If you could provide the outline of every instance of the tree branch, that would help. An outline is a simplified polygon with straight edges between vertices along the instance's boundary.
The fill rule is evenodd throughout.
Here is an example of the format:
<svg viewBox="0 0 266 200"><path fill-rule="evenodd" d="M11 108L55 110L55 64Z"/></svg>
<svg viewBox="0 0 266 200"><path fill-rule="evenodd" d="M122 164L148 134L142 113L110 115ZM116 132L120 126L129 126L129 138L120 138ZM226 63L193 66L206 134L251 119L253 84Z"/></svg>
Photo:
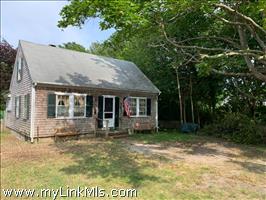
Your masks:
<svg viewBox="0 0 266 200"><path fill-rule="evenodd" d="M246 16L241 13L240 13L236 10L233 9L228 6L224 5L226 4L218 3L220 4L213 4L217 7L221 7L219 8L223 9L228 12L232 14L236 15L241 18L245 20L246 22L250 23L250 24L258 29L266 35L266 30L255 22L254 20L249 17Z"/></svg>
<svg viewBox="0 0 266 200"><path fill-rule="evenodd" d="M237 77L250 77L253 75L250 73L241 73L227 72L214 69L212 69L212 72L218 74L226 76Z"/></svg>
<svg viewBox="0 0 266 200"><path fill-rule="evenodd" d="M240 51L226 51L226 52L214 55L202 54L200 54L200 55L202 59L206 58L213 59L224 57L233 56L251 56L257 59L258 60L263 60L264 58L264 56L260 56L256 54L252 53L248 51L242 50L238 50Z"/></svg>
<svg viewBox="0 0 266 200"><path fill-rule="evenodd" d="M189 38L181 41L178 43L183 43L195 40L207 39L210 40L220 40L228 43L234 46L235 47L240 49L240 45L235 42L232 40L228 38L215 36L198 36L200 37Z"/></svg>

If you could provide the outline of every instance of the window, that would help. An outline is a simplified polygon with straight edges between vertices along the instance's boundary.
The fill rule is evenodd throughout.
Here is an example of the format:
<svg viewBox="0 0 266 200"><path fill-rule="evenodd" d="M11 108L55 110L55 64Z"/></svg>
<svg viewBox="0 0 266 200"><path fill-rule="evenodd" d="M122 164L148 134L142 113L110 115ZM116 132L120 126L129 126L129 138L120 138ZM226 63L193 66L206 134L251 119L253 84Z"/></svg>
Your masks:
<svg viewBox="0 0 266 200"><path fill-rule="evenodd" d="M137 114L137 98L132 98L134 97L130 98L130 116L136 116Z"/></svg>
<svg viewBox="0 0 266 200"><path fill-rule="evenodd" d="M15 117L18 118L20 117L20 97L15 97Z"/></svg>
<svg viewBox="0 0 266 200"><path fill-rule="evenodd" d="M91 117L92 111L92 98L87 98L93 96L87 96L84 94L63 93L56 93L54 94L48 94L47 115L48 118L68 118L87 117ZM87 108L86 101L91 102L89 106ZM88 111L88 116L87 114Z"/></svg>
<svg viewBox="0 0 266 200"><path fill-rule="evenodd" d="M23 115L24 119L29 119L29 103L30 97L29 99L29 94L25 95L24 96L24 111Z"/></svg>
<svg viewBox="0 0 266 200"><path fill-rule="evenodd" d="M8 97L7 99L6 108L7 112L13 111L12 110L12 102L11 97Z"/></svg>
<svg viewBox="0 0 266 200"><path fill-rule="evenodd" d="M17 81L20 81L22 78L22 68L23 58L19 57L17 63Z"/></svg>
<svg viewBox="0 0 266 200"><path fill-rule="evenodd" d="M144 116L146 116L147 112L147 99L145 98L139 98L139 115Z"/></svg>
<svg viewBox="0 0 266 200"><path fill-rule="evenodd" d="M74 98L74 117L84 117L85 115L85 96L83 95L81 96L80 94L79 96L75 95Z"/></svg>
<svg viewBox="0 0 266 200"><path fill-rule="evenodd" d="M57 117L69 117L69 116L70 110L69 112L70 106L69 99L69 95L57 95L57 111L56 109L57 113Z"/></svg>
<svg viewBox="0 0 266 200"><path fill-rule="evenodd" d="M139 116L146 116L147 114L147 98L139 97L131 97L130 100L130 116L134 116L132 117Z"/></svg>

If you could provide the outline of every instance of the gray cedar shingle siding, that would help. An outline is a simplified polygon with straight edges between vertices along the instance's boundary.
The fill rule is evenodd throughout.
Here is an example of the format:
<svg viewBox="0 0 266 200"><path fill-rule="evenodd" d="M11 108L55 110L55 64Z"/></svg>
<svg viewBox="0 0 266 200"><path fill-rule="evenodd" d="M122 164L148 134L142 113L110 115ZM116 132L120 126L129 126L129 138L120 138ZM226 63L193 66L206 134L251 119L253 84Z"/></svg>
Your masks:
<svg viewBox="0 0 266 200"><path fill-rule="evenodd" d="M32 84L31 79L28 68L28 67L25 61L23 64L22 69L22 77L21 81L17 81L17 67L16 63L20 56L24 57L21 48L19 47L15 62L12 76L10 85L11 105L12 103L11 111L7 112L6 117L6 126L14 131L28 135L30 134L30 122L31 118L30 114L28 119L25 119L24 114L24 105L25 101L24 96L25 95L29 94L31 100L31 96ZM20 110L20 117L17 119L15 115L15 97L17 97L20 96L21 101L20 104L21 105ZM29 113L31 113L31 109L30 100L29 103Z"/></svg>
<svg viewBox="0 0 266 200"><path fill-rule="evenodd" d="M155 103L157 96L153 94L153 95L135 92L128 93L122 92L110 91L101 89L97 90L93 89L65 89L59 86L57 87L36 87L36 97L35 120L35 130L38 126L39 133L39 137L54 136L55 128L62 127L74 126L79 129L81 134L89 133L93 134L97 129L96 117L97 117L98 96L105 95L113 95L119 97L120 102L119 115L119 130L126 130L133 127L131 126L136 122L145 122L150 123L151 127L155 128L156 124L155 119ZM93 96L93 113L92 117L87 118L75 119L65 119L47 118L47 109L48 93L54 93L52 92L85 93ZM151 98L152 102L151 107L151 116L141 117L136 117L128 118L127 116L123 116L123 98L126 96L132 96L147 97ZM34 134L37 136L37 133Z"/></svg>

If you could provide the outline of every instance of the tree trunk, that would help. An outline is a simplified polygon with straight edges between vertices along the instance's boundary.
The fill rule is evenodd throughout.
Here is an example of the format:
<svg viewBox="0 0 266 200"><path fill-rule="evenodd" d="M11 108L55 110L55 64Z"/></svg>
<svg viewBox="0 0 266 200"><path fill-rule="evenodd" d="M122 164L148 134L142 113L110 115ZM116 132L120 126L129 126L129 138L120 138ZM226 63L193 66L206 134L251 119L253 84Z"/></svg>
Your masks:
<svg viewBox="0 0 266 200"><path fill-rule="evenodd" d="M197 122L200 127L201 122L200 121L199 107L198 105L197 108L198 106L197 111Z"/></svg>
<svg viewBox="0 0 266 200"><path fill-rule="evenodd" d="M186 117L186 102L185 104L186 100L184 95L183 102L183 111L184 123L186 123L187 122Z"/></svg>
<svg viewBox="0 0 266 200"><path fill-rule="evenodd" d="M182 103L181 92L180 85L179 76L178 67L175 67L176 74L177 84L178 92L179 100L180 114L180 121L182 125L183 123L183 114Z"/></svg>
<svg viewBox="0 0 266 200"><path fill-rule="evenodd" d="M190 77L190 96L191 110L192 122L195 123L194 114L194 107L193 103L192 90L192 83L191 74Z"/></svg>

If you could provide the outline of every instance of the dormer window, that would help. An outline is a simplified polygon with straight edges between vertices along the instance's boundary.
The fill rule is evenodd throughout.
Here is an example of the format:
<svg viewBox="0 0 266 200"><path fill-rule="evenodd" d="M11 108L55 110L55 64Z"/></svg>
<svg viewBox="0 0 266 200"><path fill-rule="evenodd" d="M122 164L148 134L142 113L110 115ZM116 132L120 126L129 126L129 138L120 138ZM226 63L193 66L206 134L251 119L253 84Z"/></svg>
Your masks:
<svg viewBox="0 0 266 200"><path fill-rule="evenodd" d="M23 58L19 57L17 63L17 81L20 81L22 78L22 70Z"/></svg>

